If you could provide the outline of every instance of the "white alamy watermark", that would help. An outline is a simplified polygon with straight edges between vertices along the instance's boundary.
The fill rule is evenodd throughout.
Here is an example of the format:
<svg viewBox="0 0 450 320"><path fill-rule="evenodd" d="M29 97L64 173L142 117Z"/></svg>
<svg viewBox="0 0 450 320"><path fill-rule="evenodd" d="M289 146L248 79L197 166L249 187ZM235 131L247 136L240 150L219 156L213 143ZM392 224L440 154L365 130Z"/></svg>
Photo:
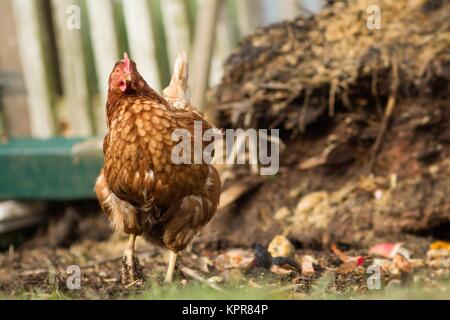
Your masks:
<svg viewBox="0 0 450 320"><path fill-rule="evenodd" d="M254 172L263 175L274 175L278 173L279 167L279 153L280 142L278 129L226 129L224 133L217 129L208 129L203 132L202 121L195 121L193 135L188 129L175 129L171 137L173 141L177 143L172 150L171 159L174 164L222 164L231 165L236 164L241 165L248 164L252 167ZM208 143L205 147L204 143Z"/></svg>
<svg viewBox="0 0 450 320"><path fill-rule="evenodd" d="M381 270L380 266L376 264L372 264L367 268L366 273L371 275L367 278L367 288L370 290L380 290L381 288Z"/></svg>
<svg viewBox="0 0 450 320"><path fill-rule="evenodd" d="M69 276L66 281L66 285L69 290L77 290L81 288L81 270L79 266L77 265L71 265L66 269L66 273L70 275Z"/></svg>
<svg viewBox="0 0 450 320"><path fill-rule="evenodd" d="M66 272L68 276L66 280L66 287L70 290L77 290L81 289L81 268L77 265L71 265L67 267ZM58 275L58 271L55 266L51 263L49 263L48 268L48 283L52 285L56 284L57 282Z"/></svg>
<svg viewBox="0 0 450 320"><path fill-rule="evenodd" d="M366 25L369 30L380 30L381 28L381 8L377 5L371 5L367 7L366 11L369 16L367 17L366 21Z"/></svg>
<svg viewBox="0 0 450 320"><path fill-rule="evenodd" d="M77 5L68 5L66 9L67 18L66 21L66 27L70 30L80 30L81 28L81 8Z"/></svg>

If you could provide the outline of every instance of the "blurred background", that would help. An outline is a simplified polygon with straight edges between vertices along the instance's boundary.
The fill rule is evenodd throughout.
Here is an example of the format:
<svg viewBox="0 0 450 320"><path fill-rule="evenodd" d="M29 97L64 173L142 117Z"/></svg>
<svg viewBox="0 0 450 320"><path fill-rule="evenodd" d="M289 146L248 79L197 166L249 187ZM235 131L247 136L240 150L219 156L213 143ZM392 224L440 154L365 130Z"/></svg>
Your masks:
<svg viewBox="0 0 450 320"><path fill-rule="evenodd" d="M302 14L309 15L319 11L322 5L322 0L286 0L282 1L262 0L241 1L237 0L103 0L96 1L76 0L53 1L49 0L1 0L0 5L0 38L3 44L0 53L1 135L13 137L22 136L44 137L57 136L78 136L103 135L105 130L104 107L108 77L114 63L127 51L136 62L143 76L154 89L161 90L169 83L173 63L178 52L186 50L190 59L191 71L190 77L194 104L202 110L206 88L219 84L225 60L241 39L257 28Z"/></svg>
<svg viewBox="0 0 450 320"><path fill-rule="evenodd" d="M320 10L322 4L321 0L286 1L256 0L241 1L237 0L57 0L0 0L0 39L3 44L0 51L0 165L0 199L69 201L74 200L93 199L92 184L102 164L101 143L106 130L105 107L109 75L115 62L123 57L123 52L128 52L149 84L158 91L168 85L176 55L184 49L189 56L192 103L204 112L209 89L216 86L222 77L225 61L242 39L261 27L300 15L309 16ZM36 223L39 216L32 210L18 209L25 217L22 222L12 213L17 203L1 203L4 212L0 224L5 231Z"/></svg>

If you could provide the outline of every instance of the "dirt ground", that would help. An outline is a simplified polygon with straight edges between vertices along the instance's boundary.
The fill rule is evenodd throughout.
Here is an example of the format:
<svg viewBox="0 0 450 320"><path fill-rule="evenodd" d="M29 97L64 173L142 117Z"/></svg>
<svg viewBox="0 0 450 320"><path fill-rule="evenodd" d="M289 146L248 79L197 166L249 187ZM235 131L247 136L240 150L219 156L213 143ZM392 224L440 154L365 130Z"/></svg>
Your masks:
<svg viewBox="0 0 450 320"><path fill-rule="evenodd" d="M247 298L258 297L269 298L288 298L301 299L318 297L318 293L332 297L368 297L372 294L412 286L418 286L429 291L439 298L450 298L449 273L450 253L439 258L427 257L432 238L405 237L404 242L410 256L411 266L405 268L400 265L381 267L379 282L381 290L372 290L369 279L373 274L370 268L377 257L368 254L368 249L351 249L345 246L339 246L342 251L337 253L330 250L314 250L291 248L282 242L271 249L288 256L272 259L265 249L267 244L254 248L231 248L213 250L199 240L195 242L190 252L182 252L174 285L180 292L187 291L181 298L193 297L188 288L206 288L212 291L206 296L213 298L215 294L240 290L242 296ZM55 236L68 222L67 214L54 220L46 227L16 249L12 246L7 251L0 254L0 294L3 298L36 299L117 299L133 297L143 297L147 294L153 292L152 298L162 298L170 289L163 281L168 256L166 251L138 239L137 246L138 255L146 278L146 282L125 286L120 283L121 256L126 245L126 239L110 235L108 223L102 214L83 216L70 227L76 229L77 239L71 240L69 231L65 233L64 245L55 247L51 245ZM66 270L73 265L79 266L81 271L80 289L70 290L66 284L71 274ZM360 264L345 263L339 255L343 254L349 257L364 257ZM312 260L312 264L305 263L305 257ZM383 259L382 265L390 259Z"/></svg>

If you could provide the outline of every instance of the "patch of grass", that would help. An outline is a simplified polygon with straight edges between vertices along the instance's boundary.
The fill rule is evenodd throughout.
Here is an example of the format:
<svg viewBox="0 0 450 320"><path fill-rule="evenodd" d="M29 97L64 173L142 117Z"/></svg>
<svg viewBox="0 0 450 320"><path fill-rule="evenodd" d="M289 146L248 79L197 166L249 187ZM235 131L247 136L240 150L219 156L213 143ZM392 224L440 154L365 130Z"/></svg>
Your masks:
<svg viewBox="0 0 450 320"><path fill-rule="evenodd" d="M327 292L323 290L314 290L309 294L296 294L291 290L287 290L272 288L257 289L242 286L225 288L225 293L220 292L201 284L197 283L183 287L179 285L167 286L162 286L152 285L143 293L128 297L131 299L160 299L177 300L188 299L199 300L203 299L208 300L214 300L218 299L223 300L233 299L242 300L258 299L262 300L291 299L345 300L350 299L386 299L390 300L407 299L413 300L424 299L450 299L450 279L446 279L432 284L414 283L406 285L385 287L379 290L369 290L364 293L350 293L340 294Z"/></svg>
<svg viewBox="0 0 450 320"><path fill-rule="evenodd" d="M251 288L246 285L228 286L223 286L224 292L220 292L206 285L196 282L191 282L184 286L179 284L167 285L160 285L155 282L147 282L143 287L133 287L129 289L119 289L116 294L108 295L90 288L85 290L63 291L55 287L50 290L42 291L36 289L11 296L0 293L0 300L7 299L57 300L76 299L103 299L107 298L116 299L147 300L261 300L283 300L287 299L298 300L369 300L373 299L394 300L417 300L421 299L434 300L450 299L450 278L428 282L411 282L407 284L390 285L379 290L368 290L363 293L358 292L334 293L327 290L326 279L315 287L308 293L295 293L292 286L280 287Z"/></svg>
<svg viewBox="0 0 450 320"><path fill-rule="evenodd" d="M272 299L283 299L287 298L285 295L267 290L247 288L230 288L225 292L220 292L200 284L195 284L184 287L175 285L169 287L159 286L151 286L148 291L144 293L130 297L130 299L144 299L157 300L161 299L174 300L182 300L186 299L201 300L238 300L259 299L263 300Z"/></svg>

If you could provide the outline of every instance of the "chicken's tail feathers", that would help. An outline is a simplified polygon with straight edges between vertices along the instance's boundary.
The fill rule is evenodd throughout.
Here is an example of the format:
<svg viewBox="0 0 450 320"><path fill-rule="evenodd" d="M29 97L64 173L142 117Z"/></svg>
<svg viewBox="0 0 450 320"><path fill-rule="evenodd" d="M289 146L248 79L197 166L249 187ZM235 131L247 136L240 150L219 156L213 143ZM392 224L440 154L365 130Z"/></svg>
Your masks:
<svg viewBox="0 0 450 320"><path fill-rule="evenodd" d="M169 86L165 88L162 92L163 97L167 100L174 106L178 108L184 108L190 104L190 90L188 82L189 74L189 68L187 55L186 51L181 51L178 55L175 62L174 69L171 80Z"/></svg>
<svg viewBox="0 0 450 320"><path fill-rule="evenodd" d="M189 74L189 68L187 55L186 51L182 50L178 55L175 62L173 75L172 76L172 80L174 80L174 76L178 81L183 81L187 83Z"/></svg>

